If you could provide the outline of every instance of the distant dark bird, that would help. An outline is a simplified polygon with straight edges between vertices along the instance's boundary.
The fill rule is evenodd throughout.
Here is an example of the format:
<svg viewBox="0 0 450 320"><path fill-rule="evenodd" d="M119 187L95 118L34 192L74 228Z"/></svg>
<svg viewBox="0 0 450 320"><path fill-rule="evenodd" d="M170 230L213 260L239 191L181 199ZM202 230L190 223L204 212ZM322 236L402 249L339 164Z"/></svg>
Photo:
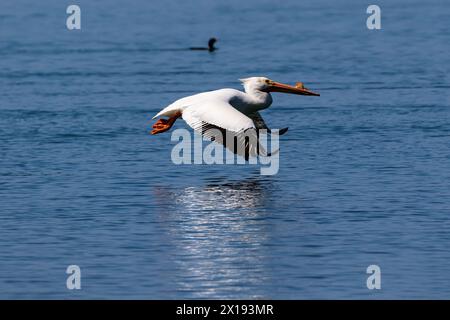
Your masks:
<svg viewBox="0 0 450 320"><path fill-rule="evenodd" d="M208 42L208 47L191 47L188 49L193 50L206 50L210 52L217 50L217 49L214 45L217 41L217 39L215 38L210 38Z"/></svg>

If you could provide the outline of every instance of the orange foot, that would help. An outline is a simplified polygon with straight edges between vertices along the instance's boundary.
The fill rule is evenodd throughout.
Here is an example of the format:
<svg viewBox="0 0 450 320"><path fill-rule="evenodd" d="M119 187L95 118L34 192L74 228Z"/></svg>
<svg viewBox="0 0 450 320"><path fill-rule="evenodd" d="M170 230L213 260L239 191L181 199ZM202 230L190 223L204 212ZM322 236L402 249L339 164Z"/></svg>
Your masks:
<svg viewBox="0 0 450 320"><path fill-rule="evenodd" d="M153 130L151 132L152 135L164 132L170 129L172 125L169 121L170 120L160 119L152 126Z"/></svg>
<svg viewBox="0 0 450 320"><path fill-rule="evenodd" d="M170 129L173 125L176 120L180 117L181 117L181 113L176 113L175 115L166 120L167 119L159 119L153 126L152 125L153 129L151 132L152 135L164 132Z"/></svg>

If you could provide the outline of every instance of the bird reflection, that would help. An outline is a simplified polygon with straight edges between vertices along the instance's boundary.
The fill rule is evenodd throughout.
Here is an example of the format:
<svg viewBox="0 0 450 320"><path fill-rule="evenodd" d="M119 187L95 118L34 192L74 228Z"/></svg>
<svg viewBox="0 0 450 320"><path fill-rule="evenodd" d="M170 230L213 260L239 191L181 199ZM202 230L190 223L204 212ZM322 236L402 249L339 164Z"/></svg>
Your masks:
<svg viewBox="0 0 450 320"><path fill-rule="evenodd" d="M220 184L214 183L210 183L205 187L200 189L196 187L186 187L183 192L177 196L177 203L181 205L187 210L192 211L218 210L219 211L233 209L253 209L261 207L264 197L265 190L259 181L247 181L243 182L232 182ZM245 212L250 215L255 212L255 210L249 210Z"/></svg>
<svg viewBox="0 0 450 320"><path fill-rule="evenodd" d="M171 189L157 187L154 194L157 201L164 205L165 209L158 212L158 218L173 249L170 259L176 267L172 279L178 297L191 298L267 298L267 294L264 290L264 283L270 282L267 268L270 221L264 205L269 199L270 182L258 180L230 182L209 181L203 186L188 186L178 191Z"/></svg>

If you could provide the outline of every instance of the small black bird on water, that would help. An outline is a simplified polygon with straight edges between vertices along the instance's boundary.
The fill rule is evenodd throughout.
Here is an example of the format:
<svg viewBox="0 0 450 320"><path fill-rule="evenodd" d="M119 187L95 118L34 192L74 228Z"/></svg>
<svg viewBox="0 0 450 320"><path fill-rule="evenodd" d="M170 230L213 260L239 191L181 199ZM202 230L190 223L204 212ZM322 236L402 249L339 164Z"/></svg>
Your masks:
<svg viewBox="0 0 450 320"><path fill-rule="evenodd" d="M188 49L193 50L209 50L207 51L212 52L216 50L218 48L214 47L214 45L217 41L217 39L215 38L210 38L208 42L208 47L192 47Z"/></svg>

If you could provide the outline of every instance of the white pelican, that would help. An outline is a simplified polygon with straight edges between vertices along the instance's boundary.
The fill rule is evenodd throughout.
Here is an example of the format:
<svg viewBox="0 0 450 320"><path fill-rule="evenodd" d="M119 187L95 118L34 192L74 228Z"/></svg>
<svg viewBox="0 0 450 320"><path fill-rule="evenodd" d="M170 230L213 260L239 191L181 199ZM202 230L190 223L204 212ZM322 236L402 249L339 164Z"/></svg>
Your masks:
<svg viewBox="0 0 450 320"><path fill-rule="evenodd" d="M244 156L247 161L249 156L262 155L267 155L258 142L258 130L263 129L270 131L258 111L269 107L273 101L270 92L280 92L300 95L319 96L319 94L309 90L300 82L293 86L276 82L264 77L252 77L240 80L243 84L245 92L229 88L201 93L179 99L156 114L152 119L165 116L169 119L159 119L153 126L152 135L161 133L170 129L178 118L182 117L188 125L205 136L224 145L235 153ZM232 149L226 144L226 137L233 136L239 147ZM207 132L211 129L219 130L222 134L222 139ZM278 135L284 134L288 128L279 130ZM255 136L256 140L248 139L249 134Z"/></svg>

